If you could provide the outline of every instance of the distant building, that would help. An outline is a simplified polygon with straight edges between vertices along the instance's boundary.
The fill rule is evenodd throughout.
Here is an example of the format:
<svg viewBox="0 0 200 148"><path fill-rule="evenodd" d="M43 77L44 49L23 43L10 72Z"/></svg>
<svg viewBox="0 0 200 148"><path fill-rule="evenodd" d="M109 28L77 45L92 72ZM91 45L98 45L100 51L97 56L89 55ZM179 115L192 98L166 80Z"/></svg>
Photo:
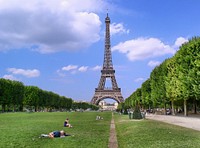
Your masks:
<svg viewBox="0 0 200 148"><path fill-rule="evenodd" d="M105 103L107 102L103 100L99 102L99 107L100 105L101 109L106 110L111 110L109 111L116 110L118 106L118 103L117 102L111 103Z"/></svg>

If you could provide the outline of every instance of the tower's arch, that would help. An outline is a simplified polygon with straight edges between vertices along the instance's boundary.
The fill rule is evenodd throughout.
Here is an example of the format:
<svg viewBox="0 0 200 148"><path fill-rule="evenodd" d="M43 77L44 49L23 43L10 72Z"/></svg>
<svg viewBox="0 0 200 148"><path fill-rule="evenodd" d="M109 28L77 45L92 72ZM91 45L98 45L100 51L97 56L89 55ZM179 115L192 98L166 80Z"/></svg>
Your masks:
<svg viewBox="0 0 200 148"><path fill-rule="evenodd" d="M100 101L104 100L105 99L110 98L116 101L118 104L124 101L120 91L118 90L119 91L108 90L104 90L100 91L96 89L95 94L91 102L93 104L98 105Z"/></svg>

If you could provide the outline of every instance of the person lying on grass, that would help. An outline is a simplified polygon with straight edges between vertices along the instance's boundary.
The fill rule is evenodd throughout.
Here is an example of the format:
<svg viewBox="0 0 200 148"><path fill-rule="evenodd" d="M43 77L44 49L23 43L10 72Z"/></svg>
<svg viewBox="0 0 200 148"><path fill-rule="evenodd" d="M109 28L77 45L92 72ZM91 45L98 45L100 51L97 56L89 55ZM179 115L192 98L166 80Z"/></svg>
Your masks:
<svg viewBox="0 0 200 148"><path fill-rule="evenodd" d="M64 132L64 130L60 130L62 131L55 131L51 132L47 135L48 134L41 134L41 137L45 137L54 138L60 137L61 138L68 136L72 136L71 135Z"/></svg>

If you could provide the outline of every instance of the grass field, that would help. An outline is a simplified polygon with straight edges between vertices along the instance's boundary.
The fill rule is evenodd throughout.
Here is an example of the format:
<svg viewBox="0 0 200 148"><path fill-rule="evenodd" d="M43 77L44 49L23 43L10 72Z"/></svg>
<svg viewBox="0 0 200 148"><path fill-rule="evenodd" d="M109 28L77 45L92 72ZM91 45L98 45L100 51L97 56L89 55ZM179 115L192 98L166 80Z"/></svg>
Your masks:
<svg viewBox="0 0 200 148"><path fill-rule="evenodd" d="M126 116L116 116L115 114L115 123L117 131L117 135L119 148L199 148L200 146L200 132L178 126L173 125L157 121L147 120L128 120Z"/></svg>
<svg viewBox="0 0 200 148"><path fill-rule="evenodd" d="M0 148L10 148L15 147L24 148L46 148L57 147L62 148L66 147L71 148L107 148L108 146L109 135L111 118L112 118L111 112L54 112L50 113L46 112L40 112L38 113L8 113L0 114ZM160 122L148 120L129 120L127 115L114 114L115 124L116 125L117 137L119 148L166 148L195 148L200 147L200 132L176 126L167 124ZM40 135L44 133L48 133L55 130L60 130L63 129L68 133L75 136L68 136L70 137L49 139L47 138L39 138ZM69 117L73 128L67 128L63 127L63 123L66 117ZM105 119L96 121L96 115L100 115Z"/></svg>
<svg viewBox="0 0 200 148"><path fill-rule="evenodd" d="M86 148L95 148L97 147L102 148L107 147L109 137L109 133L111 117L111 113L101 112L66 112L57 112L47 113L42 112L40 113L16 113L0 114L0 148L9 148L13 147L26 148L30 147L31 148L43 148L60 147L58 148L66 147L70 148L72 147L77 148L75 147ZM74 135L74 137L71 136L63 138L56 138L52 139L44 138L38 138L43 133L48 133L55 130L60 130L63 129L68 133ZM69 118L73 127L72 128L63 127L63 123L67 116ZM96 117L99 113L102 117L103 115L104 120L100 120L96 121Z"/></svg>

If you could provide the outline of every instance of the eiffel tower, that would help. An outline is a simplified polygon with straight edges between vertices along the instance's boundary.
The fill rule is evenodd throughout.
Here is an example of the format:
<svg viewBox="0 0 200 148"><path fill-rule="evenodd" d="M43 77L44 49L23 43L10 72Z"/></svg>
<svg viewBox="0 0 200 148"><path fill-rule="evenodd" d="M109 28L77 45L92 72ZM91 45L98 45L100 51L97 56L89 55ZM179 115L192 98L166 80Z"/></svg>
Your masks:
<svg viewBox="0 0 200 148"><path fill-rule="evenodd" d="M105 46L104 57L104 61L103 66L101 72L101 78L99 83L98 88L95 89L95 93L91 101L92 104L98 105L101 100L108 98L110 98L118 102L119 103L123 102L124 100L121 93L121 89L119 88L118 87L115 77L115 71L113 67L112 60L111 50L110 39L110 17L109 19L108 14L107 12L107 16L105 19L106 28L105 37ZM105 86L106 80L108 77L111 81L112 87L110 88L106 88Z"/></svg>

